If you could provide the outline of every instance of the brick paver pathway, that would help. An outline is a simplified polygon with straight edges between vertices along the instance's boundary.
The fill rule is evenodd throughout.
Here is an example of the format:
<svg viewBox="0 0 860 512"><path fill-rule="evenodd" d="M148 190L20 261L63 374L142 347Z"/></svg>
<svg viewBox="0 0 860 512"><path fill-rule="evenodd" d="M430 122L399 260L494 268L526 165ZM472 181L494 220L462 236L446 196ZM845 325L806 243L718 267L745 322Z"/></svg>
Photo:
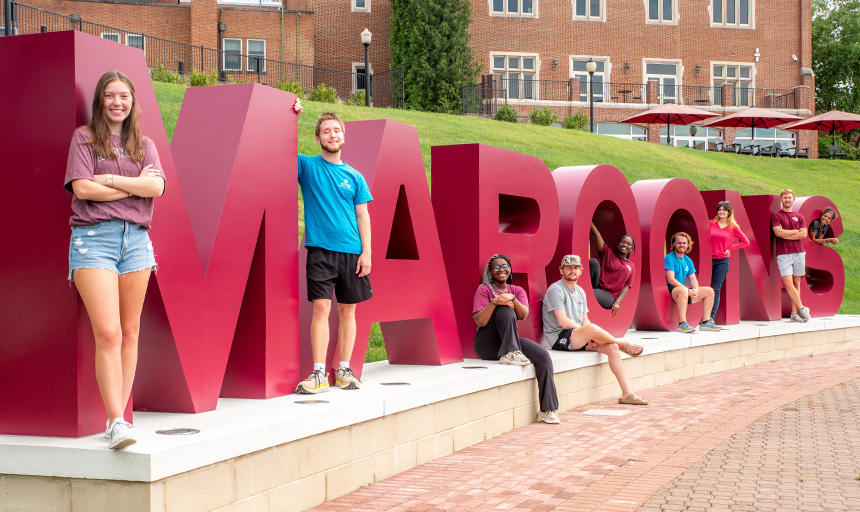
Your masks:
<svg viewBox="0 0 860 512"><path fill-rule="evenodd" d="M753 511L860 510L860 454L850 443L860 441L860 393L860 351L806 357L760 364L683 381L641 392L652 404L645 407L625 406L609 401L561 414L562 425L532 424L441 458L319 506L317 511L482 511L486 510L582 512L595 510L606 511L720 510ZM588 416L581 413L594 408L631 410L626 416Z"/></svg>

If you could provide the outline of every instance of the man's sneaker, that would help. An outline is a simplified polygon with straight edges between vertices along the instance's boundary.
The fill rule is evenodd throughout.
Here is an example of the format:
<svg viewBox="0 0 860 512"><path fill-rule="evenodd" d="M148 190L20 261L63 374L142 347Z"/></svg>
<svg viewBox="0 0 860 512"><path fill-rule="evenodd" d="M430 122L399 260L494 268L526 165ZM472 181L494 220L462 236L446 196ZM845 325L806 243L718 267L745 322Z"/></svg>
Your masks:
<svg viewBox="0 0 860 512"><path fill-rule="evenodd" d="M113 424L110 426L109 445L109 449L123 449L136 443L136 439L131 431L132 425L122 419L119 418L114 420Z"/></svg>
<svg viewBox="0 0 860 512"><path fill-rule="evenodd" d="M530 365L531 361L520 351L514 351L508 353L504 356L500 358L500 363L509 365L522 366Z"/></svg>
<svg viewBox="0 0 860 512"><path fill-rule="evenodd" d="M801 318L803 322L808 322L811 318L810 314L809 309L808 307L803 307L797 312L799 317Z"/></svg>
<svg viewBox="0 0 860 512"><path fill-rule="evenodd" d="M714 321L709 319L708 321L704 321L699 324L699 329L709 331L718 331L722 330L722 327L715 324Z"/></svg>
<svg viewBox="0 0 860 512"><path fill-rule="evenodd" d="M804 321L796 312L792 312L790 316L790 322L796 322L803 323Z"/></svg>
<svg viewBox="0 0 860 512"><path fill-rule="evenodd" d="M360 389L361 383L354 375L350 368L339 368L336 373L336 380L335 385L342 389Z"/></svg>
<svg viewBox="0 0 860 512"><path fill-rule="evenodd" d="M323 370L314 370L307 379L299 383L296 389L296 393L307 394L314 394L329 391L328 375Z"/></svg>
<svg viewBox="0 0 860 512"><path fill-rule="evenodd" d="M560 420L556 411L552 410L550 411L539 411L539 421L542 421L548 424L559 424Z"/></svg>
<svg viewBox="0 0 860 512"><path fill-rule="evenodd" d="M687 333L691 333L695 331L695 328L691 326L685 321L679 323L677 328L676 331L679 332Z"/></svg>

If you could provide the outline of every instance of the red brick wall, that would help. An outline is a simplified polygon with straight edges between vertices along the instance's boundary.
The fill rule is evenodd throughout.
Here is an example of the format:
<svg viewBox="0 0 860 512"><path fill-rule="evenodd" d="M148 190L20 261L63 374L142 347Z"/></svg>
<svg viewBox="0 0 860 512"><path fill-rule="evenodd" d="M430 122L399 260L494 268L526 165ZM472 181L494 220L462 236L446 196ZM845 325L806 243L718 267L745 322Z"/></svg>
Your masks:
<svg viewBox="0 0 860 512"><path fill-rule="evenodd" d="M366 27L374 34L369 50L369 59L374 73L390 69L389 41L390 37L389 22L391 12L388 0L369 0L372 12L351 12L352 0L308 0L308 8L314 11L318 21L315 33L316 66L347 71L352 71L352 63L364 63L364 48L359 36Z"/></svg>

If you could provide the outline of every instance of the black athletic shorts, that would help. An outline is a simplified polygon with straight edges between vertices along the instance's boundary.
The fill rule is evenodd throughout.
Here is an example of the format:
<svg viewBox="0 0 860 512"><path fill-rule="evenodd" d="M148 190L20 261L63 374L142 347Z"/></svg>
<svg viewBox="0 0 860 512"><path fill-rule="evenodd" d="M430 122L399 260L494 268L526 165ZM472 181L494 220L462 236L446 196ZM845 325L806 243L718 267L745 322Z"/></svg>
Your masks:
<svg viewBox="0 0 860 512"><path fill-rule="evenodd" d="M570 349L570 338L574 330L572 329L566 329L561 331L558 336L552 347L552 350L565 351L586 351L585 345L578 349Z"/></svg>
<svg viewBox="0 0 860 512"><path fill-rule="evenodd" d="M356 304L372 298L372 290L369 275L359 278L355 272L359 255L332 251L316 247L308 247L306 269L308 300L312 301L318 299L331 299L333 291L339 304Z"/></svg>

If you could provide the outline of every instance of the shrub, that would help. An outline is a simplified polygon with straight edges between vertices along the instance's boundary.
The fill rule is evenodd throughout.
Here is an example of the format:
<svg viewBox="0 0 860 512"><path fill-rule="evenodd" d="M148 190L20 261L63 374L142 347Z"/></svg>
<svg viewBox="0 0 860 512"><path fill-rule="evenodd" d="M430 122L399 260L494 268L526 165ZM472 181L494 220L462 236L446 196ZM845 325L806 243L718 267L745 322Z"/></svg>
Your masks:
<svg viewBox="0 0 860 512"><path fill-rule="evenodd" d="M350 94L350 95L346 101L346 105L361 106L366 106L366 90L360 90ZM372 102L372 96L371 99Z"/></svg>
<svg viewBox="0 0 860 512"><path fill-rule="evenodd" d="M276 84L276 88L281 90L295 94L300 98L304 98L304 92L303 87L300 82L292 78L282 77L278 79Z"/></svg>
<svg viewBox="0 0 860 512"><path fill-rule="evenodd" d="M563 119L562 124L565 129L579 130L583 131L588 129L588 117L582 112L578 112L577 114L568 116Z"/></svg>
<svg viewBox="0 0 860 512"><path fill-rule="evenodd" d="M836 136L836 145L841 147L842 151L848 155L844 158L848 160L858 160L858 149L852 146L839 135ZM819 158L829 158L828 148L832 145L832 138L829 132L824 132L827 136L818 137L818 148Z"/></svg>
<svg viewBox="0 0 860 512"><path fill-rule="evenodd" d="M329 103L337 103L338 99L336 88L326 86L323 82L312 89L307 97L311 101L315 101Z"/></svg>
<svg viewBox="0 0 860 512"><path fill-rule="evenodd" d="M180 84L185 83L185 77L182 76L177 72L165 68L162 64L158 63L155 67L150 69L150 74L153 81L168 83L178 83Z"/></svg>
<svg viewBox="0 0 860 512"><path fill-rule="evenodd" d="M213 70L211 73L207 73L193 69L192 69L189 74L188 78L190 87L205 86L218 85L217 71Z"/></svg>
<svg viewBox="0 0 860 512"><path fill-rule="evenodd" d="M228 77L227 82L227 84L239 84L252 83L251 79L245 78L234 78Z"/></svg>
<svg viewBox="0 0 860 512"><path fill-rule="evenodd" d="M495 119L500 121L507 122L518 123L518 118L515 110L506 103L500 108L499 108L496 114Z"/></svg>
<svg viewBox="0 0 860 512"><path fill-rule="evenodd" d="M540 108L536 108L530 111L529 116L530 121L534 124L545 126L548 126L557 121L557 114L553 110L548 107L544 107Z"/></svg>

